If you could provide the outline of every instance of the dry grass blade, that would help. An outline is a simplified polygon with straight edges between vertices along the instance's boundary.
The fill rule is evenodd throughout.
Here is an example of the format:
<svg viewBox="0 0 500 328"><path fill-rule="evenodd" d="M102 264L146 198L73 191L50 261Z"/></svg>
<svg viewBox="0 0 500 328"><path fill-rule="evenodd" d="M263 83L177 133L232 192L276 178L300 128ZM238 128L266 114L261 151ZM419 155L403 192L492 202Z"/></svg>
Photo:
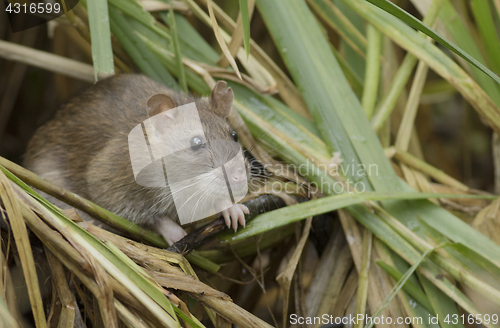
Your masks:
<svg viewBox="0 0 500 328"><path fill-rule="evenodd" d="M127 327L132 328L149 328L149 326L147 325L140 319L135 315L125 306L119 301L115 299L114 304L118 312L118 314L121 320Z"/></svg>
<svg viewBox="0 0 500 328"><path fill-rule="evenodd" d="M36 325L40 328L45 328L46 324L43 304L37 274L31 274L36 272L36 269L27 229L24 221L19 203L12 187L12 183L3 172L0 172L0 198L2 202L9 220L13 235L15 240L28 290L30 300ZM1 216L4 216L3 211Z"/></svg>
<svg viewBox="0 0 500 328"><path fill-rule="evenodd" d="M332 312L333 317L337 318L338 317L342 317L351 301L354 299L356 292L358 280L358 275L356 270L351 270L340 293L336 299L335 306L334 304ZM350 251L347 245L344 249L350 256Z"/></svg>
<svg viewBox="0 0 500 328"><path fill-rule="evenodd" d="M45 244L56 257L67 268L95 295L100 295L100 288L94 280L87 275L92 275L92 271L88 263L74 248L65 241L55 232L44 223L23 203L23 214L27 218L30 228ZM171 327L156 316L157 314L155 307L145 306L117 281L112 278L109 283L117 297L122 300L128 305L146 315L149 321L153 322L156 327ZM85 300L80 290L80 297Z"/></svg>
<svg viewBox="0 0 500 328"><path fill-rule="evenodd" d="M347 286L347 289L343 289L347 277L352 268L352 256L343 236L335 237L335 241L328 246L327 253L323 254L321 263L316 272L321 279L315 279L314 284L310 287L306 298L307 316L320 316L326 313L338 317L343 316L345 308L340 305L350 302L356 288L357 280ZM311 327L320 327L317 323ZM357 274L353 272L357 279ZM344 297L349 299L345 301ZM329 255L330 259L325 256Z"/></svg>
<svg viewBox="0 0 500 328"><path fill-rule="evenodd" d="M260 328L271 328L271 326L261 319L257 317L230 301L222 300L222 299L206 297L206 296L198 294L191 294L194 298L200 301L212 309L218 314L235 325L239 327Z"/></svg>
<svg viewBox="0 0 500 328"><path fill-rule="evenodd" d="M279 274L276 279L282 289L284 293L283 318L283 327L286 327L288 307L289 298L290 292L290 288L293 277L301 256L306 242L308 238L311 226L312 221L312 217L306 218L306 220L301 237L297 244L287 265L284 271Z"/></svg>
<svg viewBox="0 0 500 328"><path fill-rule="evenodd" d="M114 295L111 283L111 278L102 265L95 259L92 254L84 249L76 240L70 241L72 244L88 262L90 264L96 284L96 287L93 292L95 297L94 301L97 301L99 311L104 327L118 328L118 320L114 304ZM68 234L64 237L68 238ZM98 311L94 311L95 314Z"/></svg>
<svg viewBox="0 0 500 328"><path fill-rule="evenodd" d="M222 299L227 301L231 301L231 299L228 295L210 287L192 277L185 275L168 273L154 272L150 272L151 276L157 283L163 287L168 288L174 288L179 290L183 290L191 293L200 294L204 295L208 297L212 297Z"/></svg>
<svg viewBox="0 0 500 328"><path fill-rule="evenodd" d="M348 242L357 271L360 272L362 268L362 259L363 253L362 248L363 240L356 221L353 217L344 210L339 210L339 217ZM371 274L368 275L368 303L371 309L377 308L379 304L381 304L383 297L386 293L387 286L385 276L380 275L376 265L370 265ZM384 310L383 315L387 316L396 317L393 315L397 314L398 310L393 308L392 305Z"/></svg>
<svg viewBox="0 0 500 328"><path fill-rule="evenodd" d="M42 51L0 40L0 57L10 60L21 62L27 64L61 74L92 83L94 82L94 71L92 66L87 64ZM99 79L106 77L107 75L100 74Z"/></svg>
<svg viewBox="0 0 500 328"><path fill-rule="evenodd" d="M473 227L484 234L486 236L494 241L498 244L500 244L500 223L498 219L500 208L500 198L481 210L477 215L474 220L472 224Z"/></svg>
<svg viewBox="0 0 500 328"><path fill-rule="evenodd" d="M470 188L459 181L451 177L441 170L437 169L420 159L404 151L392 147L387 149L386 150L386 154L403 163L423 173L427 174L437 181L445 185L464 191L468 191Z"/></svg>
<svg viewBox="0 0 500 328"><path fill-rule="evenodd" d="M0 316L0 320L3 320L5 324L9 324L7 327L18 327L17 323L21 321L21 316L18 308L16 302L16 297L15 292L10 273L6 260L4 256L3 251L0 250L0 302L3 302L0 305L0 311L2 311ZM10 324L10 323L14 322L11 326Z"/></svg>
<svg viewBox="0 0 500 328"><path fill-rule="evenodd" d="M8 327L17 328L19 327L18 322L20 322L20 315L18 309L16 305L16 301L10 273L3 253L0 249L0 327Z"/></svg>
<svg viewBox="0 0 500 328"><path fill-rule="evenodd" d="M95 265L90 270L91 273L95 273L97 268L97 272L103 280L97 280L99 284L92 280L89 283L92 287L87 286L99 300L99 296L109 296L111 293L110 285L113 281L107 279L104 272L97 265L102 266L107 272L123 286L126 292L132 294L144 307L151 308L151 312L162 325L169 327L177 327L178 325L170 313L168 308L162 308L172 304L164 302L162 307L151 298L142 288L147 288L149 293L152 293L156 297L158 290L152 290L150 285L140 281L139 276L130 270L126 273L118 269L117 264L123 269L128 268L119 261L114 261L110 252L104 247L92 238L85 232L77 228L66 218L62 216L58 216L36 201L17 185L14 185L22 199L51 225L55 227L59 232L72 242L73 245L78 244L78 252L85 251L88 255L84 262L91 258ZM112 310L108 308L108 312L105 313L103 317L108 318L111 323L114 319ZM109 298L101 300L106 303L101 304L101 311L111 303ZM130 276L135 276L136 282L132 282ZM99 252L108 252L107 257ZM79 276L78 278L83 281L84 277ZM82 254L78 254L79 258L83 258Z"/></svg>
<svg viewBox="0 0 500 328"><path fill-rule="evenodd" d="M74 327L76 317L81 322L81 317L78 305L74 294L72 293L68 284L63 266L59 260L51 253L49 249L45 248L45 252L52 274L52 276L60 302L62 306L58 327Z"/></svg>
<svg viewBox="0 0 500 328"><path fill-rule="evenodd" d="M236 27L232 34L230 44L229 42L228 48L233 58L237 53L242 44L244 39L243 30L243 22L242 17L240 12L236 23ZM230 64L228 60L225 56L221 56L217 63L220 67L225 68ZM255 6L255 0L248 0L249 14L249 18L251 19Z"/></svg>
<svg viewBox="0 0 500 328"><path fill-rule="evenodd" d="M396 148L407 151L410 141L412 134L414 122L420 101L420 97L427 77L428 67L425 63L421 61L418 65L413 83L410 92L408 100L398 134L397 135L395 144Z"/></svg>
<svg viewBox="0 0 500 328"><path fill-rule="evenodd" d="M494 4L498 13L499 17L500 15L500 0L493 0L494 2Z"/></svg>
<svg viewBox="0 0 500 328"><path fill-rule="evenodd" d="M378 317L389 304L412 274L429 253L433 251L433 249L425 251L422 255L419 261L418 261L407 271L403 277L394 287L391 291L391 293L387 295L383 302L381 302L378 308L374 312L373 316ZM366 326L366 328L370 328L374 325L373 321L372 323Z"/></svg>
<svg viewBox="0 0 500 328"><path fill-rule="evenodd" d="M171 8L175 11L179 12L186 13L190 10L189 9L187 5L180 1L171 1L171 4L160 1L152 0L142 0L144 1L140 1L140 3L144 9L144 10L149 11L165 11L170 9Z"/></svg>
<svg viewBox="0 0 500 328"><path fill-rule="evenodd" d="M265 327L270 327L266 323L233 303L227 295L212 288L198 281L193 277L187 275L192 269L184 273L178 268L171 265L167 262L178 264L183 267L181 255L141 244L116 235L106 231L86 222L81 222L80 225L101 240L107 240L111 242L125 254L145 269L149 276L154 277L156 281L162 285L185 290L191 293L191 296L200 300L207 306L212 309L220 315L238 326Z"/></svg>
<svg viewBox="0 0 500 328"><path fill-rule="evenodd" d="M236 72L221 68L190 60L186 58L183 58L183 63L194 71L201 76L210 88L213 88L215 85L215 80L213 80L214 77L231 81L234 81L246 86L250 89L256 90L258 92L264 94L273 92L273 90L268 87L264 87L251 77L245 74L241 74L238 76ZM162 51L166 54L170 53L167 51Z"/></svg>
<svg viewBox="0 0 500 328"><path fill-rule="evenodd" d="M221 48L222 51L236 73L241 80L241 75L238 68L236 63L226 43L225 42L215 17L212 6L212 0L208 0L208 8L211 21L213 30L216 37L218 43Z"/></svg>
<svg viewBox="0 0 500 328"><path fill-rule="evenodd" d="M372 245L373 235L371 231L365 228L363 235L362 253L361 260L361 267L359 273L359 279L357 295L355 312L357 315L361 315L365 316L367 299L369 287L369 277L370 267L372 252ZM356 328L360 328L364 325L362 321L358 321L354 327Z"/></svg>

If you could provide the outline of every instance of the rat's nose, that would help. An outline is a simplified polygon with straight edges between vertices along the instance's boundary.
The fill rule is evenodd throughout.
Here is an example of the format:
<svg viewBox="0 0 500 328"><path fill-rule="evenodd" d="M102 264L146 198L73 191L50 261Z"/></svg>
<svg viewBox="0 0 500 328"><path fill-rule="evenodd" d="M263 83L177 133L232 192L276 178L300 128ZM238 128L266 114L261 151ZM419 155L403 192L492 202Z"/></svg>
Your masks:
<svg viewBox="0 0 500 328"><path fill-rule="evenodd" d="M246 176L245 177L245 172L242 170L238 170L237 172L233 173L232 178L233 181L236 182L241 182L245 180Z"/></svg>

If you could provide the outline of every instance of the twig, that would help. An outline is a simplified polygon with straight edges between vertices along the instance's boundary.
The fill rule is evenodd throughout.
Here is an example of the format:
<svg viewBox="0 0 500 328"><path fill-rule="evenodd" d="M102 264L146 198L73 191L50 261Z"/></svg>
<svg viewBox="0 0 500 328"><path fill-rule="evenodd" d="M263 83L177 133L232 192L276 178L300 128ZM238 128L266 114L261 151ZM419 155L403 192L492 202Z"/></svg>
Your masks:
<svg viewBox="0 0 500 328"><path fill-rule="evenodd" d="M170 251L182 254L188 254L195 248L199 246L220 232L228 229L222 216L208 224L190 233L179 241L166 248ZM262 196L248 201L244 203L248 208L251 214L245 215L245 218L247 222L262 213L286 206L285 202L279 197L272 195L262 195Z"/></svg>

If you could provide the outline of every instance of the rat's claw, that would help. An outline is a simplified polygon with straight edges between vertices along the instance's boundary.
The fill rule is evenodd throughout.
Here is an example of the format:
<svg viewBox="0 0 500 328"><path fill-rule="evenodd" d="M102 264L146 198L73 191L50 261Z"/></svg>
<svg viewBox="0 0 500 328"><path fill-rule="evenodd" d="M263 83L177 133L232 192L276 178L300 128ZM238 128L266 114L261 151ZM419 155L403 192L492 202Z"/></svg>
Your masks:
<svg viewBox="0 0 500 328"><path fill-rule="evenodd" d="M221 212L225 220L227 226L230 227L232 222L232 227L235 231L236 232L237 231L238 223L239 223L243 226L247 225L246 224L245 219L245 214L249 214L249 210L248 209L245 205L240 204L236 204Z"/></svg>
<svg viewBox="0 0 500 328"><path fill-rule="evenodd" d="M228 209L226 209L221 212L224 218L226 226L229 228L230 228L231 224L230 215Z"/></svg>
<svg viewBox="0 0 500 328"><path fill-rule="evenodd" d="M246 225L245 214L249 214L250 213L248 208L244 205L240 204L238 204L241 210L242 210L242 214L243 215L239 216L239 222L244 228Z"/></svg>

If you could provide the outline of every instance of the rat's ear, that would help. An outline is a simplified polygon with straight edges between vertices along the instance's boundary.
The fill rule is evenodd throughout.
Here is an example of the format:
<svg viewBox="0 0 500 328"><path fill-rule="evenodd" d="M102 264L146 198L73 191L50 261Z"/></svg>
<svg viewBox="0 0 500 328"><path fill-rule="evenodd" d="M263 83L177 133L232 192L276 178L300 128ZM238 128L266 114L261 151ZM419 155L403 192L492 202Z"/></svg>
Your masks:
<svg viewBox="0 0 500 328"><path fill-rule="evenodd" d="M151 117L166 111L173 108L177 107L177 105L175 101L169 95L161 93L152 96L148 99L147 104L147 108L148 116Z"/></svg>
<svg viewBox="0 0 500 328"><path fill-rule="evenodd" d="M218 81L216 85L212 91L209 98L210 105L213 109L216 114L224 118L228 117L230 112L233 100L233 92L230 87L226 89L227 83L224 81Z"/></svg>

